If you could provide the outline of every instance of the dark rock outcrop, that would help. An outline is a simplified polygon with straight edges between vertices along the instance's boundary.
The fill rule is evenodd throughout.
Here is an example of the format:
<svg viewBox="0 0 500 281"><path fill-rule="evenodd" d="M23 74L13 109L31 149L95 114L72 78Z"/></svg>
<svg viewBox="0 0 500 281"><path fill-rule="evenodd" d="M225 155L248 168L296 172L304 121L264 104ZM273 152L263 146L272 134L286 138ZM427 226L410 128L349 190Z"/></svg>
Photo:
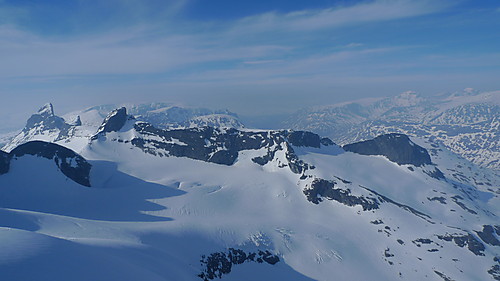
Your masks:
<svg viewBox="0 0 500 281"><path fill-rule="evenodd" d="M58 116L54 114L54 109L52 104L48 103L39 109L39 111L31 116L27 121L26 125L20 134L22 134L26 136L32 134L43 134L48 132L51 133L57 132L57 136L54 141L62 140L68 138L72 135L74 130L75 124L68 124L63 118Z"/></svg>
<svg viewBox="0 0 500 281"><path fill-rule="evenodd" d="M75 120L73 121L71 125L76 126L81 126L82 124L82 122L80 116L78 116L80 115L76 116Z"/></svg>
<svg viewBox="0 0 500 281"><path fill-rule="evenodd" d="M459 207L468 212L471 214L475 215L478 213L472 209L467 207L461 200L465 200L464 199L463 197L459 195L454 195L456 196L451 197L453 202L457 204Z"/></svg>
<svg viewBox="0 0 500 281"><path fill-rule="evenodd" d="M321 139L318 135L309 132L285 130L275 131L259 131L255 132L239 130L234 128L226 128L202 127L175 129L160 129L147 122L135 121L133 128L139 134L131 139L111 139L114 141L131 144L147 153L161 157L166 156L184 157L207 162L225 165L233 165L236 161L241 150L258 150L263 149L267 150L265 155L255 157L251 160L260 165L265 165L274 159L277 152L282 150L285 154L286 161L277 161L280 167L288 167L293 173L300 174L305 178L304 171L315 168L299 159L292 146L319 148L323 146L335 145L332 141L326 138ZM109 114L91 140L96 140L110 132L119 131L128 120L135 118L126 114L126 108L120 108Z"/></svg>
<svg viewBox="0 0 500 281"><path fill-rule="evenodd" d="M391 161L401 165L410 164L416 166L422 166L426 164L432 164L431 159L426 149L417 145L410 140L408 136L401 134L385 134L377 137L371 140L364 141L343 146L344 150L364 155L382 155L387 157Z"/></svg>
<svg viewBox="0 0 500 281"><path fill-rule="evenodd" d="M70 125L67 124L64 119L54 114L53 104L49 103L40 108L38 112L34 114L28 119L25 127L23 130L24 132L28 131L32 128L37 127L43 127L44 130L52 130L57 129L67 131Z"/></svg>
<svg viewBox="0 0 500 281"><path fill-rule="evenodd" d="M389 203L398 206L398 207L403 209L433 224L434 222L431 221L431 217L430 216L415 209L407 205L399 203L377 192L376 191L360 185L360 187L378 196L378 201L381 203Z"/></svg>
<svg viewBox="0 0 500 281"><path fill-rule="evenodd" d="M62 146L52 143L40 141L33 141L20 145L10 152L10 158L21 157L27 155L31 155L46 158L54 161L57 166L61 171L65 175L69 178L78 183L85 186L90 187L90 174L91 166L83 157L71 150Z"/></svg>
<svg viewBox="0 0 500 281"><path fill-rule="evenodd" d="M119 142L128 142L147 153L159 156L167 156L184 157L224 165L232 165L237 160L239 152L245 150L252 150L267 149L267 154L251 159L259 165L265 165L275 157L276 152L285 150L287 163L281 163L283 167L288 166L294 173L301 174L312 167L298 158L291 145L311 147L320 147L321 141L319 136L308 132L276 131L263 131L257 132L243 131L232 128L225 129L209 127L204 127L166 130L157 128L147 122L136 122L133 129L140 135L130 140L115 140ZM123 108L116 111L108 116L96 135L91 140L95 140L112 130L120 130L125 121L130 119ZM108 125L111 121L112 125Z"/></svg>
<svg viewBox="0 0 500 281"><path fill-rule="evenodd" d="M479 232L480 231L476 231L476 232L481 239L486 243L493 246L500 246L500 242L495 235L495 232L498 234L496 235L500 235L499 233L500 231L496 231L494 227L490 225L483 225L483 230Z"/></svg>
<svg viewBox="0 0 500 281"><path fill-rule="evenodd" d="M289 133L287 137L290 144L297 146L320 148L321 142L319 135L310 132L302 131L294 131L290 133Z"/></svg>
<svg viewBox="0 0 500 281"><path fill-rule="evenodd" d="M10 163L10 158L9 154L5 152L0 150L0 175L7 173L9 171Z"/></svg>
<svg viewBox="0 0 500 281"><path fill-rule="evenodd" d="M477 239L472 235L469 233L465 234L454 234L438 235L437 237L442 240L450 242L451 241L453 241L456 245L460 247L465 247L466 245L468 249L473 253L478 256L484 256L484 252L485 248L483 244Z"/></svg>
<svg viewBox="0 0 500 281"><path fill-rule="evenodd" d="M317 204L323 200L323 198L336 201L345 205L350 206L355 206L359 205L362 206L363 210L366 211L379 208L379 203L376 198L351 195L351 192L347 189L335 188L336 182L322 179L316 179L311 183L309 188L307 188L303 191L309 201L315 204Z"/></svg>
<svg viewBox="0 0 500 281"><path fill-rule="evenodd" d="M264 251L260 250L257 252L246 252L240 249L229 248L227 252L219 252L213 253L208 256L202 256L201 263L204 268L198 276L205 281L212 280L216 278L222 278L222 276L230 273L232 269L233 265L238 265L247 262L267 263L268 264L273 265L279 262L280 258L267 250Z"/></svg>
<svg viewBox="0 0 500 281"><path fill-rule="evenodd" d="M494 259L493 259L496 264L495 264L486 272L491 275L494 280L496 280L500 281L500 257L496 256L495 255Z"/></svg>
<svg viewBox="0 0 500 281"><path fill-rule="evenodd" d="M126 107L122 107L115 110L108 114L108 116L104 119L102 123L98 129L96 134L90 139L95 140L100 136L110 132L116 132L122 129L128 119L133 119L133 116L127 115Z"/></svg>
<svg viewBox="0 0 500 281"><path fill-rule="evenodd" d="M64 140L69 141L75 134L77 127L82 124L75 121L75 122L68 123L61 117L55 115L53 105L49 103L39 109L37 113L33 114L27 121L25 126L22 131L14 137L5 145L3 149L10 152L16 147L29 141L39 139L43 136L44 141L57 142Z"/></svg>

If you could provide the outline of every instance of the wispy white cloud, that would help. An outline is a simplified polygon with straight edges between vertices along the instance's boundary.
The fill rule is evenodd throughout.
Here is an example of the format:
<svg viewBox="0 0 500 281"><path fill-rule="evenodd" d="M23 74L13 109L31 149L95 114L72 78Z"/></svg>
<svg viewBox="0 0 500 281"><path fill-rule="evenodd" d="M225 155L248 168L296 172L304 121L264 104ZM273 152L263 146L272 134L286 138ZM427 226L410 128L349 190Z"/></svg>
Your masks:
<svg viewBox="0 0 500 281"><path fill-rule="evenodd" d="M303 30L315 30L362 22L387 20L414 16L439 11L443 6L442 1L380 0L351 6L309 11L309 10L285 14L269 13L251 17L202 29L192 28L190 32L178 34L170 23L166 27L163 23L145 24L93 34L74 35L66 37L45 37L21 30L11 25L0 26L0 73L1 77L83 75L159 73L189 66L195 67L205 63L223 63L234 60L241 61L245 64L267 64L281 60L280 56L304 47L300 42L290 42L289 38L297 37L292 32ZM141 18L151 12L149 7L145 7L143 1L128 0L121 2L118 9L127 11L132 17ZM188 0L175 1L159 13L167 18L184 8ZM286 31L279 36L285 37L276 44L269 44L268 32L278 28ZM304 60L305 55L295 52L291 59ZM249 30L254 31L253 40L249 42L247 38ZM347 48L362 47L359 43L350 43ZM344 56L349 55L344 53L334 56Z"/></svg>
<svg viewBox="0 0 500 281"><path fill-rule="evenodd" d="M360 43L356 43L352 42L354 43L350 43L342 47L347 48L352 48L361 47L365 44Z"/></svg>
<svg viewBox="0 0 500 281"><path fill-rule="evenodd" d="M392 20L418 16L438 12L450 6L450 2L438 0L436 1L424 0L420 1L402 0L377 0L379 1L365 2L360 4L349 6L340 6L327 9L317 10L307 10L294 12L286 14L270 13L248 17L240 20L236 28L248 31L256 31L285 30L306 31L337 27L362 23Z"/></svg>
<svg viewBox="0 0 500 281"><path fill-rule="evenodd" d="M451 2L446 0L429 1L389 0L364 1L354 4L323 9L298 11L291 13L271 12L234 20L202 22L179 17L189 0L171 1L171 5L155 13L145 0L113 0L100 5L117 5L118 15L114 15L105 29L89 32L49 35L16 25L14 18L22 18L25 11L19 10L17 15L0 23L0 95L22 92L31 97L38 93L81 93L100 98L106 93L117 92L116 96L137 92L147 92L149 96L164 97L165 92L196 96L193 100L202 100L201 96L223 93L237 101L237 96L247 93L249 102L256 93L269 97L278 93L330 93L334 90L346 90L347 96L362 89L371 92L371 86L376 85L379 89L400 88L410 84L426 85L425 78L436 85L442 76L442 83L451 85L454 79L463 84L475 80L492 84L492 76L498 56L491 51L477 54L457 44L448 50L441 38L417 34L431 25L429 17L422 24L417 17L445 11ZM78 14L75 25L81 24L87 14ZM485 69L485 73L481 77L471 72ZM437 41L445 47L435 47ZM207 97L204 101L218 101ZM3 11L0 4L0 19Z"/></svg>
<svg viewBox="0 0 500 281"><path fill-rule="evenodd" d="M120 74L134 74L161 72L189 65L211 62L221 62L229 60L241 60L258 58L276 53L286 52L291 47L275 45L256 45L244 46L240 45L227 47L216 42L210 42L204 38L200 38L195 35L169 35L150 38L146 41L142 41L143 31L114 32L92 37L88 37L65 40L51 40L4 26L0 30L0 56L2 63L0 67L0 75L5 77L28 76L42 76Z"/></svg>

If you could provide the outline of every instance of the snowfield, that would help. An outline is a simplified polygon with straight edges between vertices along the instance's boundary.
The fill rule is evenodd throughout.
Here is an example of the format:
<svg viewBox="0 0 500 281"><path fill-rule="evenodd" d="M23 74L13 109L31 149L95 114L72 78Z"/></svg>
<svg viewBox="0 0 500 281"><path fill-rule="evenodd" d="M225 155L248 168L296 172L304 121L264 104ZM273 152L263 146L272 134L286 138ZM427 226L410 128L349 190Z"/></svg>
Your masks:
<svg viewBox="0 0 500 281"><path fill-rule="evenodd" d="M306 146L275 143L273 147L240 150L233 165L224 165L189 158L151 154L151 150L134 145L133 139L142 138L153 143L163 141L137 130L136 121L130 119L117 131L103 132L78 151L92 166L90 174L91 187L82 186L62 174L53 160L31 155L12 158L9 172L0 176L0 270L3 280L194 280L231 280L499 280L498 259L500 255L500 229L498 217L500 177L495 172L479 167L433 143L415 138L410 145L420 145L429 151L433 164L424 166L400 165L381 155L370 156L347 152L335 145ZM293 173L291 152L309 166L300 173ZM253 159L267 154L270 148L276 151L266 164L259 164ZM173 141L165 140L167 147L190 147L184 140ZM445 178L431 174L437 167ZM227 141L221 150L230 149Z"/></svg>

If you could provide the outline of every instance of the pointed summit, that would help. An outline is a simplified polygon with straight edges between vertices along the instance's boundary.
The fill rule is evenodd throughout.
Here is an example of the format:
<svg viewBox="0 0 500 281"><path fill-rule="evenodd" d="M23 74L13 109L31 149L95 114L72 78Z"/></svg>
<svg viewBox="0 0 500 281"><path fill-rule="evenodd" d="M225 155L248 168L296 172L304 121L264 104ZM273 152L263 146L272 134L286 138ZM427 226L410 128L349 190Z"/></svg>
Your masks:
<svg viewBox="0 0 500 281"><path fill-rule="evenodd" d="M100 135L104 135L107 133L120 131L125 124L127 120L135 118L128 115L125 107L121 107L121 108L113 110L104 120L100 126L96 133L91 139L93 140L97 139Z"/></svg>
<svg viewBox="0 0 500 281"><path fill-rule="evenodd" d="M75 126L81 126L82 124L81 119L79 115L78 115L70 122L69 123L70 125Z"/></svg>
<svg viewBox="0 0 500 281"><path fill-rule="evenodd" d="M28 131L33 128L37 127L41 129L53 130L56 129L61 129L67 126L64 119L60 117L55 115L54 112L53 105L50 103L48 103L39 109L37 113L33 114L27 121L24 131Z"/></svg>
<svg viewBox="0 0 500 281"><path fill-rule="evenodd" d="M45 105L38 110L37 114L44 116L45 117L52 116L56 115L54 113L53 105L50 103L46 103Z"/></svg>

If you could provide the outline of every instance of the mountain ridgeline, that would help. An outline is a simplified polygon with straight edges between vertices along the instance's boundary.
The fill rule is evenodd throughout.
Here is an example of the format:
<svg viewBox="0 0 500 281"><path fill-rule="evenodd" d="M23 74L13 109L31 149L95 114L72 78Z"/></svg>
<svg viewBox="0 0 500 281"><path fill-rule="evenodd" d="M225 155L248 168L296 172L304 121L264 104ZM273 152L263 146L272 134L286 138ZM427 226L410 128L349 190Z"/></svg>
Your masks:
<svg viewBox="0 0 500 281"><path fill-rule="evenodd" d="M295 153L293 147L305 147L316 148L332 146L337 147L335 143L329 139L310 132L286 130L270 131L243 131L233 128L202 127L179 129L159 129L146 122L136 120L134 116L128 114L124 106L109 113L90 140L95 141L106 139L106 135L123 129L129 121L136 134L134 138L126 139L116 137L111 140L123 143L129 143L147 153L161 157L166 156L184 157L224 165L233 165L237 159L240 151L265 149L266 154L252 159L255 164L264 165L274 159L276 153L281 150L285 151L286 164L295 174L302 174L307 170L314 167L301 160ZM0 150L0 173L8 173L10 158L31 155L54 160L57 166L67 177L84 186L90 186L90 170L91 166L84 158L73 151L58 144L39 141L30 141L16 147L9 153ZM400 165L413 165L417 167L433 164L427 150L413 143L406 135L398 134L381 135L375 139L343 146L344 150L364 155L381 155ZM52 105L45 106L28 120L28 125L39 124L49 130L65 128L69 126L63 119L54 115Z"/></svg>
<svg viewBox="0 0 500 281"><path fill-rule="evenodd" d="M0 174L6 174L9 170L11 161L29 155L37 157L41 157L46 159L53 160L58 169L66 176L70 179L81 185L89 187L91 186L90 177L91 164L85 160L82 156L67 148L56 144L40 141L31 141L18 146L9 153L0 151Z"/></svg>
<svg viewBox="0 0 500 281"><path fill-rule="evenodd" d="M237 160L239 152L246 150L266 150L266 154L252 159L257 164L264 165L273 159L278 150L286 151L287 164L294 173L300 174L311 167L299 159L295 153L293 147L305 147L316 148L332 146L337 147L335 143L327 138L322 138L318 135L310 132L285 130L273 131L243 131L232 128L221 128L205 127L167 130L159 129L148 123L135 120L133 116L128 115L124 107L112 112L105 118L98 131L91 139L95 140L106 138L106 134L119 131L125 126L127 121L133 122L130 126L136 132L131 139L128 134L126 139L118 135L111 140L123 143L129 143L147 153L162 157L167 156L184 157L218 164L231 165ZM381 136L371 141L344 146L345 150L365 155L384 155L390 160L399 164L410 164L418 167L427 164L432 164L428 152L423 148L413 143L407 136L399 134L392 134Z"/></svg>
<svg viewBox="0 0 500 281"><path fill-rule="evenodd" d="M446 95L423 97L414 92L406 92L394 97L362 100L309 108L301 110L291 115L282 126L296 130L306 130L327 136L337 143L343 145L371 139L380 135L391 133L397 133L420 138L429 139L442 144L451 151L480 166L500 171L500 91L488 92L479 92L472 89L464 89L463 91Z"/></svg>
<svg viewBox="0 0 500 281"><path fill-rule="evenodd" d="M391 161L401 165L410 164L418 167L426 164L428 165L432 164L431 159L426 149L422 148L411 141L406 135L393 133L379 136L371 140L364 141L342 146L344 150L364 155L382 155L387 157Z"/></svg>
<svg viewBox="0 0 500 281"><path fill-rule="evenodd" d="M500 227L498 220L500 176L459 157L434 140L417 138L398 133L383 134L372 139L340 146L330 139L308 131L296 130L255 130L223 126L158 126L120 106L102 117L95 109L83 113L80 118L55 118L52 106L45 106L28 122L31 127L16 140L21 142L7 151L0 151L0 242L6 245L3 254L17 258L0 262L0 270L7 280L36 280L41 277L48 280L218 280L331 280L333 275L340 280L500 280ZM149 114L162 121L164 112L180 112L183 119L190 111L171 110L157 105ZM71 128L63 141L49 142L67 126ZM63 272L53 270L54 266L69 268Z"/></svg>

